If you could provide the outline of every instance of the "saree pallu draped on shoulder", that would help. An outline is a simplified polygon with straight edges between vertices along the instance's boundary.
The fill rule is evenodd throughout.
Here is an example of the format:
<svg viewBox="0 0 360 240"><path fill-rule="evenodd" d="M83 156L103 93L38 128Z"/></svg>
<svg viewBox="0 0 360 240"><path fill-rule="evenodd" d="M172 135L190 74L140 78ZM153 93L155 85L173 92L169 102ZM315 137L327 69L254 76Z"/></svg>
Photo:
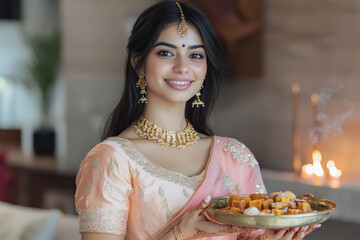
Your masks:
<svg viewBox="0 0 360 240"><path fill-rule="evenodd" d="M262 193L266 192L260 172L259 166L253 155L245 145L234 139L230 138L214 137L215 143L213 147L212 155L205 171L204 179L200 185L183 208L161 229L150 238L152 240L156 240L160 239L170 231L171 231L174 226L178 224L185 213L197 207L203 200L206 196L210 195L212 198L232 194L239 194ZM218 240L223 239L231 240L232 239L237 239L237 236L215 236L217 237L201 238L202 239L214 239Z"/></svg>

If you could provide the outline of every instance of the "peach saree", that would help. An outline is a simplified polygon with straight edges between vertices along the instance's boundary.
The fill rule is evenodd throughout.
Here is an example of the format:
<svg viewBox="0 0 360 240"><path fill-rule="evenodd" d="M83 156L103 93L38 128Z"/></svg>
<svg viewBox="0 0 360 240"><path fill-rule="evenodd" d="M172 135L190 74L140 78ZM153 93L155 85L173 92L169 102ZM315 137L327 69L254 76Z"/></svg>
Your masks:
<svg viewBox="0 0 360 240"><path fill-rule="evenodd" d="M79 224L80 232L98 232L115 234L125 236L125 239L159 239L169 231L180 221L183 214L199 205L207 195L215 197L233 194L264 193L265 189L260 173L259 166L253 155L245 145L232 138L213 136L211 152L205 169L201 174L191 177L163 168L147 159L131 142L125 139L116 137L109 138L95 146L86 156L82 163L76 180L77 190L75 198L76 208L79 215ZM236 237L220 236L211 239L236 239Z"/></svg>

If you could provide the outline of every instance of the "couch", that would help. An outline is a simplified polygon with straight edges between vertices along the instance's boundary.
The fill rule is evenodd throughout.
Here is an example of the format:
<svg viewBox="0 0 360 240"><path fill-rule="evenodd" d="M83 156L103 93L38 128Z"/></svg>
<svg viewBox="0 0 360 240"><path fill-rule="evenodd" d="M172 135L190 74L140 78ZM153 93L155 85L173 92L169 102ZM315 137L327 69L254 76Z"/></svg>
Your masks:
<svg viewBox="0 0 360 240"><path fill-rule="evenodd" d="M53 209L42 209L32 208L14 205L0 201L0 239L13 240L80 240L81 236L78 232L78 221L76 216L63 214L59 210Z"/></svg>

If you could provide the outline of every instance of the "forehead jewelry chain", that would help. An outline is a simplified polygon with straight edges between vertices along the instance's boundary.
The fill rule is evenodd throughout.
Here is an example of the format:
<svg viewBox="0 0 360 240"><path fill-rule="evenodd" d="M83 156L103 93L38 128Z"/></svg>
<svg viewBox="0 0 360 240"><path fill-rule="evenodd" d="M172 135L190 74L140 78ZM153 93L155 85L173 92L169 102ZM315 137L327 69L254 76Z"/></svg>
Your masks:
<svg viewBox="0 0 360 240"><path fill-rule="evenodd" d="M140 116L138 120L135 122L134 127L136 129L136 133L142 138L154 141L159 144L163 146L170 147L180 150L186 147L190 147L195 145L198 141L200 139L197 133L189 121L187 119L187 125L184 130L178 131L164 130L143 116Z"/></svg>
<svg viewBox="0 0 360 240"><path fill-rule="evenodd" d="M181 16L181 22L179 23L177 31L180 36L183 37L187 35L188 34L188 30L189 28L187 23L186 23L184 15L181 7L179 3L177 1L176 3L179 9Z"/></svg>

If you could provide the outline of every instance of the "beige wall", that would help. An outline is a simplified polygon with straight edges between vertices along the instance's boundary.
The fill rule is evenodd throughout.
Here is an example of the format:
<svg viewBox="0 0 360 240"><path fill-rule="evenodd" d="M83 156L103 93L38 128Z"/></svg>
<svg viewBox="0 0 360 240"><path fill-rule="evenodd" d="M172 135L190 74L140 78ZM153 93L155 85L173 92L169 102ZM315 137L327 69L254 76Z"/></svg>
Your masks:
<svg viewBox="0 0 360 240"><path fill-rule="evenodd" d="M117 78L122 75L123 69L123 62L126 51L126 47L129 29L129 25L136 16L145 8L155 1L136 0L132 1L118 0L79 0L75 1L69 0L62 0L61 9L64 34L63 40L64 44L63 53L63 68L65 75L90 75L94 77L105 78Z"/></svg>
<svg viewBox="0 0 360 240"><path fill-rule="evenodd" d="M299 83L301 88L301 118L302 156L305 161L310 160L311 144L310 134L312 125L312 114L310 96L313 92L320 92L320 97L327 102L321 105L322 113L327 116L327 123L323 125L323 131L327 138L324 142L324 149L328 157L341 162L337 164L346 174L359 177L360 157L359 147L360 143L360 99L357 95L360 90L360 71L358 67L360 63L360 2L355 0L342 1L328 0L305 1L301 0L273 0L264 2L264 75L259 79L240 81L233 83L227 82L217 108L214 120L218 133L233 136L244 142L252 149L262 166L283 169L291 169L292 163L292 145L291 110L292 104L291 87L293 83ZM342 127L342 132L335 136L337 127Z"/></svg>

